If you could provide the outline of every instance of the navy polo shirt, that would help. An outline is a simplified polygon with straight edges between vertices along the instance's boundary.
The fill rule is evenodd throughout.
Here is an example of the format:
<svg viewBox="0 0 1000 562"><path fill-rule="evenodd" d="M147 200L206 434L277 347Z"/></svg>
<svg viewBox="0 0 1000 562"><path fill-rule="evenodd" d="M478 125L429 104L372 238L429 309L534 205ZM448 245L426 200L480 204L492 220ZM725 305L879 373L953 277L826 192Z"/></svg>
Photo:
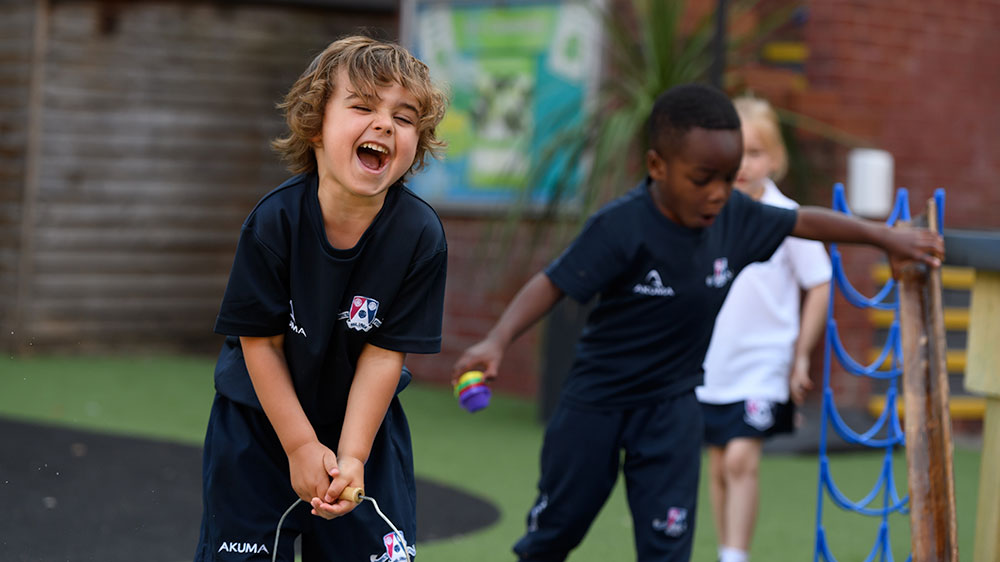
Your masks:
<svg viewBox="0 0 1000 562"><path fill-rule="evenodd" d="M587 319L563 394L570 401L583 405L617 407L640 405L691 390L703 382L702 365L716 317L735 276L749 263L767 260L795 225L796 211L760 204L735 189L724 208L710 227L691 230L670 220L657 209L651 196L647 179L591 217L576 240L546 270L547 276L565 293L582 304L598 294L599 300Z"/></svg>
<svg viewBox="0 0 1000 562"><path fill-rule="evenodd" d="M267 337L283 334L285 356L299 401L313 424L341 424L358 357L366 344L407 353L437 353L440 349L447 252L443 226L432 208L400 183L389 188L381 210L353 249L337 249L329 245L319 205L316 173L294 176L263 198L244 222L233 265L214 331L227 335L215 369L215 389L232 400L260 409L242 354L239 336Z"/></svg>

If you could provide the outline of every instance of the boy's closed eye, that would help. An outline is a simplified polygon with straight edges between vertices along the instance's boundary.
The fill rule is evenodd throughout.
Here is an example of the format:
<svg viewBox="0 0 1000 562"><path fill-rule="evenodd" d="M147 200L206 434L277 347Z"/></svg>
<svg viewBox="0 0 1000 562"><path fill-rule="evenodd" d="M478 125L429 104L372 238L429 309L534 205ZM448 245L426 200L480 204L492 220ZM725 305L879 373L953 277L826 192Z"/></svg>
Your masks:
<svg viewBox="0 0 1000 562"><path fill-rule="evenodd" d="M398 114L393 117L398 122L407 125L413 125L416 121L415 117L405 114ZM369 113L373 111L368 105L355 104L349 107L350 109L364 113Z"/></svg>
<svg viewBox="0 0 1000 562"><path fill-rule="evenodd" d="M413 104L403 102L394 108L396 119L408 125L415 125L419 120L421 113Z"/></svg>

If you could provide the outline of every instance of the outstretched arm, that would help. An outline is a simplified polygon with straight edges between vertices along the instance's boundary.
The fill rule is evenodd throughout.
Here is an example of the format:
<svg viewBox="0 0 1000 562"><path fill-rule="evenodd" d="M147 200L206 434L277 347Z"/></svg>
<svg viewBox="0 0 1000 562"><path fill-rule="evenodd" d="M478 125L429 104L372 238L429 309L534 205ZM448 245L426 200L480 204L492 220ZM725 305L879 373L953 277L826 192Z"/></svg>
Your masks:
<svg viewBox="0 0 1000 562"><path fill-rule="evenodd" d="M460 374L470 369L481 368L487 380L495 378L504 352L511 342L532 326L552 308L562 298L563 293L549 278L543 271L531 278L521 289L504 311L500 318L484 339L466 350L454 365L453 372L453 379L457 379Z"/></svg>
<svg viewBox="0 0 1000 562"><path fill-rule="evenodd" d="M798 212L797 219L791 235L826 242L851 243L872 245L882 249L888 254L893 271L894 276L898 277L900 267L904 262L919 261L933 267L939 267L944 253L944 244L941 236L926 229L901 227L891 228L880 222L861 219L819 207L801 207Z"/></svg>

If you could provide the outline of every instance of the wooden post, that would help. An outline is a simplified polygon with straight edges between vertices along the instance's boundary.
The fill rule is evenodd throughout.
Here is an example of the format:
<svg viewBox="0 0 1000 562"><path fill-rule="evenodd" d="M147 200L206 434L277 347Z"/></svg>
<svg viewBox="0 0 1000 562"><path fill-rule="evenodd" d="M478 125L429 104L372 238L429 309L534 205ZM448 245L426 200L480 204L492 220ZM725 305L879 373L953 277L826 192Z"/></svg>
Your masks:
<svg viewBox="0 0 1000 562"><path fill-rule="evenodd" d="M974 561L1000 561L1000 272L976 270L972 293L965 385L967 390L985 395L986 403L983 432L983 439L974 549Z"/></svg>
<svg viewBox="0 0 1000 562"><path fill-rule="evenodd" d="M975 275L972 291L971 314L968 328L967 361L964 384L966 390L983 395L986 401L974 549L974 561L979 562L995 562L1000 560L1000 231L945 230L946 264L975 268Z"/></svg>
<svg viewBox="0 0 1000 562"><path fill-rule="evenodd" d="M940 269L930 270L922 264L913 264L904 268L899 283L900 324L903 350L903 378L906 445L910 500L912 562L958 562L958 553L950 413ZM936 210L933 198L928 204L927 212L932 230L936 230Z"/></svg>

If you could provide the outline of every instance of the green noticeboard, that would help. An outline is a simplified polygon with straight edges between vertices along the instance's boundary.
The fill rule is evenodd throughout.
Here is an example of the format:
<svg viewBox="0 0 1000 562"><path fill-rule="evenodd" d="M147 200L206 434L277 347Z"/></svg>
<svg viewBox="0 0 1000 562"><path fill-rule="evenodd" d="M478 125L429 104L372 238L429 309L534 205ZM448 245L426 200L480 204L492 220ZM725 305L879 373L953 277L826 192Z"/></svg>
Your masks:
<svg viewBox="0 0 1000 562"><path fill-rule="evenodd" d="M408 181L418 194L439 206L466 208L501 206L517 201L526 187L530 172L544 152L554 147L553 135L566 126L579 121L596 82L599 64L598 47L600 33L595 12L589 3L576 1L470 2L451 0L410 0L404 11L404 35L411 50L430 67L433 78L450 90L451 105L437 132L449 145L443 161L430 161L426 169ZM552 179L551 173L530 188L533 202L545 202ZM579 163L569 165L572 174L580 174Z"/></svg>

